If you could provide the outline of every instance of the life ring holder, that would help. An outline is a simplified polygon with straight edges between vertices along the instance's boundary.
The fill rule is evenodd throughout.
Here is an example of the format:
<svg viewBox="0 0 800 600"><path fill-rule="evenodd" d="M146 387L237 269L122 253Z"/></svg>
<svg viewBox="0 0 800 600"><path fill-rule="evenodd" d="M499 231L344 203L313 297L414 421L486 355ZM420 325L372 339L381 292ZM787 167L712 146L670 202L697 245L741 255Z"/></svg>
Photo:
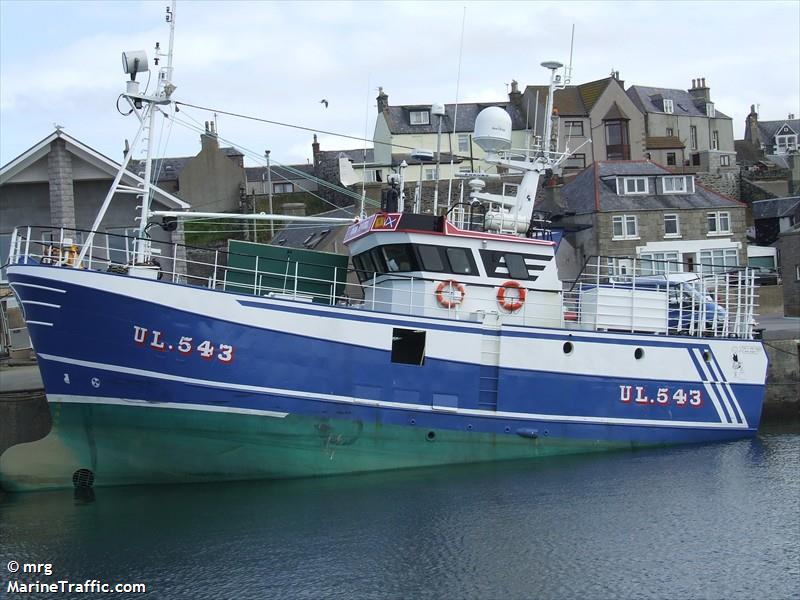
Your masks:
<svg viewBox="0 0 800 600"><path fill-rule="evenodd" d="M442 308L450 309L455 308L461 304L465 297L466 288L463 284L457 281L451 279L445 280L439 283L436 289L435 294L437 301Z"/></svg>
<svg viewBox="0 0 800 600"><path fill-rule="evenodd" d="M499 288L497 294L497 300L499 305L504 309L510 312L514 312L522 308L526 299L527 291L518 281L510 280L502 284ZM517 297L515 298L505 296L510 289L515 289L517 293Z"/></svg>

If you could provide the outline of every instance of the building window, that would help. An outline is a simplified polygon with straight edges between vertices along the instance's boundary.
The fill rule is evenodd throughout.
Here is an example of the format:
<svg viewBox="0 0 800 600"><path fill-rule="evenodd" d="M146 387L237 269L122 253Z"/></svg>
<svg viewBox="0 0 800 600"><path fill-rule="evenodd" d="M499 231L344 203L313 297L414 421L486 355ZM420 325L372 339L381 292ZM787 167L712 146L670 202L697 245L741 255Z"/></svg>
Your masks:
<svg viewBox="0 0 800 600"><path fill-rule="evenodd" d="M720 158L720 166L730 166L730 156L728 155L721 155Z"/></svg>
<svg viewBox="0 0 800 600"><path fill-rule="evenodd" d="M670 127L666 128L666 136L674 136L674 129Z"/></svg>
<svg viewBox="0 0 800 600"><path fill-rule="evenodd" d="M664 214L664 220L665 238L670 237L680 237L680 229L679 216L676 214Z"/></svg>
<svg viewBox="0 0 800 600"><path fill-rule="evenodd" d="M797 149L797 135L775 135L776 145L776 153L780 154L784 154L793 149Z"/></svg>
<svg viewBox="0 0 800 600"><path fill-rule="evenodd" d="M666 153L666 161L668 166L675 166L676 164L676 153L674 152L670 152Z"/></svg>
<svg viewBox="0 0 800 600"><path fill-rule="evenodd" d="M690 128L690 147L694 150L698 149L697 127L693 125Z"/></svg>
<svg viewBox="0 0 800 600"><path fill-rule="evenodd" d="M364 177L364 181L368 183L381 182L382 180L381 169L363 169Z"/></svg>
<svg viewBox="0 0 800 600"><path fill-rule="evenodd" d="M692 165L695 166L700 166L701 162L699 153L695 153L693 154L692 155Z"/></svg>
<svg viewBox="0 0 800 600"><path fill-rule="evenodd" d="M273 183L273 193L277 194L290 193L294 193L294 187L292 183Z"/></svg>
<svg viewBox="0 0 800 600"><path fill-rule="evenodd" d="M704 250L700 252L700 269L701 273L718 273L727 271L738 266L738 251L735 249L716 249L712 250Z"/></svg>
<svg viewBox="0 0 800 600"><path fill-rule="evenodd" d="M583 170L586 166L586 155L581 153L582 154L574 154L567 159L564 163L564 169L576 169Z"/></svg>
<svg viewBox="0 0 800 600"><path fill-rule="evenodd" d="M613 120L605 122L606 146L606 155L608 160L630 160L630 151L628 129L628 124L627 120Z"/></svg>
<svg viewBox="0 0 800 600"><path fill-rule="evenodd" d="M634 215L618 215L612 217L613 240L632 239L638 239L638 218Z"/></svg>
<svg viewBox="0 0 800 600"><path fill-rule="evenodd" d="M646 194L649 192L648 185L648 181L647 177L627 177L623 179L624 185L624 195Z"/></svg>
<svg viewBox="0 0 800 600"><path fill-rule="evenodd" d="M640 256L640 272L642 276L655 275L665 275L669 273L676 273L682 271L682 266L679 261L679 256L678 252L656 252L652 253L642 253Z"/></svg>
<svg viewBox="0 0 800 600"><path fill-rule="evenodd" d="M458 152L469 152L470 148L470 134L458 134Z"/></svg>
<svg viewBox="0 0 800 600"><path fill-rule="evenodd" d="M673 114L674 110L674 106L673 101L672 99L664 99L663 102L663 108L665 113L669 114Z"/></svg>
<svg viewBox="0 0 800 600"><path fill-rule="evenodd" d="M712 131L712 142L711 149L714 150L718 150L719 148L719 133L717 130L713 130L715 131Z"/></svg>
<svg viewBox="0 0 800 600"><path fill-rule="evenodd" d="M663 178L663 190L665 194L686 193L686 178L683 176L668 176Z"/></svg>
<svg viewBox="0 0 800 600"><path fill-rule="evenodd" d="M795 281L800 281L800 264L796 265L795 266Z"/></svg>
<svg viewBox="0 0 800 600"><path fill-rule="evenodd" d="M731 233L730 224L730 213L726 211L719 211L715 212L711 212L707 213L708 234L711 235L722 235Z"/></svg>
<svg viewBox="0 0 800 600"><path fill-rule="evenodd" d="M706 103L706 113L709 118L715 118L715 111L714 104L712 103Z"/></svg>
<svg viewBox="0 0 800 600"><path fill-rule="evenodd" d="M584 137L583 121L565 121L565 133L566 137Z"/></svg>
<svg viewBox="0 0 800 600"><path fill-rule="evenodd" d="M434 167L426 167L424 170L424 180L435 180L436 176L436 168Z"/></svg>
<svg viewBox="0 0 800 600"><path fill-rule="evenodd" d="M410 111L410 125L428 125L430 122L429 111Z"/></svg>

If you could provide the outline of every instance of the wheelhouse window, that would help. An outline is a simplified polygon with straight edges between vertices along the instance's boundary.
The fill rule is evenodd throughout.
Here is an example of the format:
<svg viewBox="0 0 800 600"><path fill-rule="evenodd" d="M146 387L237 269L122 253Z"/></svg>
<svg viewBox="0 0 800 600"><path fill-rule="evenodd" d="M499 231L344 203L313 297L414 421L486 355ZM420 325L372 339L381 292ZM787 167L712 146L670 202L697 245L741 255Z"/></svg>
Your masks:
<svg viewBox="0 0 800 600"><path fill-rule="evenodd" d="M726 211L719 211L715 212L711 212L707 213L707 217L708 235L722 235L731 233L730 222L730 213Z"/></svg>
<svg viewBox="0 0 800 600"><path fill-rule="evenodd" d="M477 273L469 250L462 248L447 248L446 254L451 266L451 272L458 274L468 275Z"/></svg>
<svg viewBox="0 0 800 600"><path fill-rule="evenodd" d="M527 266L525 263L524 259L521 255L512 253L505 253L504 257L509 276L514 279L521 279L523 280L528 279L529 275Z"/></svg>
<svg viewBox="0 0 800 600"><path fill-rule="evenodd" d="M424 110L422 111L410 111L409 116L411 126L412 125L428 125L430 122L430 115L429 111Z"/></svg>
<svg viewBox="0 0 800 600"><path fill-rule="evenodd" d="M406 272L418 270L410 244L398 244L396 245L387 245L382 247L384 257L388 272Z"/></svg>
<svg viewBox="0 0 800 600"><path fill-rule="evenodd" d="M617 215L612 217L613 240L632 239L638 239L638 218L634 215Z"/></svg>
<svg viewBox="0 0 800 600"><path fill-rule="evenodd" d="M419 245L416 247L419 255L423 270L435 272L443 272L447 271L444 258L440 247L428 245Z"/></svg>
<svg viewBox="0 0 800 600"><path fill-rule="evenodd" d="M665 237L680 237L680 228L679 215L675 214L664 214L664 223Z"/></svg>
<svg viewBox="0 0 800 600"><path fill-rule="evenodd" d="M607 160L630 160L630 150L627 120L620 119L605 121L606 149Z"/></svg>
<svg viewBox="0 0 800 600"><path fill-rule="evenodd" d="M649 192L648 179L647 177L627 177L623 179L623 186L624 194L627 195L646 194Z"/></svg>

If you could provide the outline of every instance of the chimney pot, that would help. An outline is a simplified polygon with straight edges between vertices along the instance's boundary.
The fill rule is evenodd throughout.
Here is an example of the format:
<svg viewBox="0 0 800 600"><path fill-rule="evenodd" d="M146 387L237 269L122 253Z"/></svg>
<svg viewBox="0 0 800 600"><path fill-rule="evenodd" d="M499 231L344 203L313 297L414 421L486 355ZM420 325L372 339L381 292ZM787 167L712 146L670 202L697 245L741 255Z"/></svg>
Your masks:
<svg viewBox="0 0 800 600"><path fill-rule="evenodd" d="M793 113L791 113L788 115L788 119L790 120L794 120L795 116Z"/></svg>

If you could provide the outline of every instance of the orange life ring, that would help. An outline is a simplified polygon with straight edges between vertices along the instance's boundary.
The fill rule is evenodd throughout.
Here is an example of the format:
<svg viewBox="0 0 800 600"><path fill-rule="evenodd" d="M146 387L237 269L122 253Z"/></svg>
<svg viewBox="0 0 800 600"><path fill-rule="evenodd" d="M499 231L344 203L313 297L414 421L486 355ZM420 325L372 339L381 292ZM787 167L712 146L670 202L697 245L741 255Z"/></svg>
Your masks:
<svg viewBox="0 0 800 600"><path fill-rule="evenodd" d="M446 280L439 283L436 289L435 295L438 302L442 307L449 309L454 308L462 303L465 297L465 286L454 280Z"/></svg>
<svg viewBox="0 0 800 600"><path fill-rule="evenodd" d="M522 308L526 298L527 292L525 288L519 283L516 281L510 280L501 285L497 293L497 301L501 307L510 312L514 312ZM506 292L511 289L516 289L517 298L510 297L506 297Z"/></svg>

